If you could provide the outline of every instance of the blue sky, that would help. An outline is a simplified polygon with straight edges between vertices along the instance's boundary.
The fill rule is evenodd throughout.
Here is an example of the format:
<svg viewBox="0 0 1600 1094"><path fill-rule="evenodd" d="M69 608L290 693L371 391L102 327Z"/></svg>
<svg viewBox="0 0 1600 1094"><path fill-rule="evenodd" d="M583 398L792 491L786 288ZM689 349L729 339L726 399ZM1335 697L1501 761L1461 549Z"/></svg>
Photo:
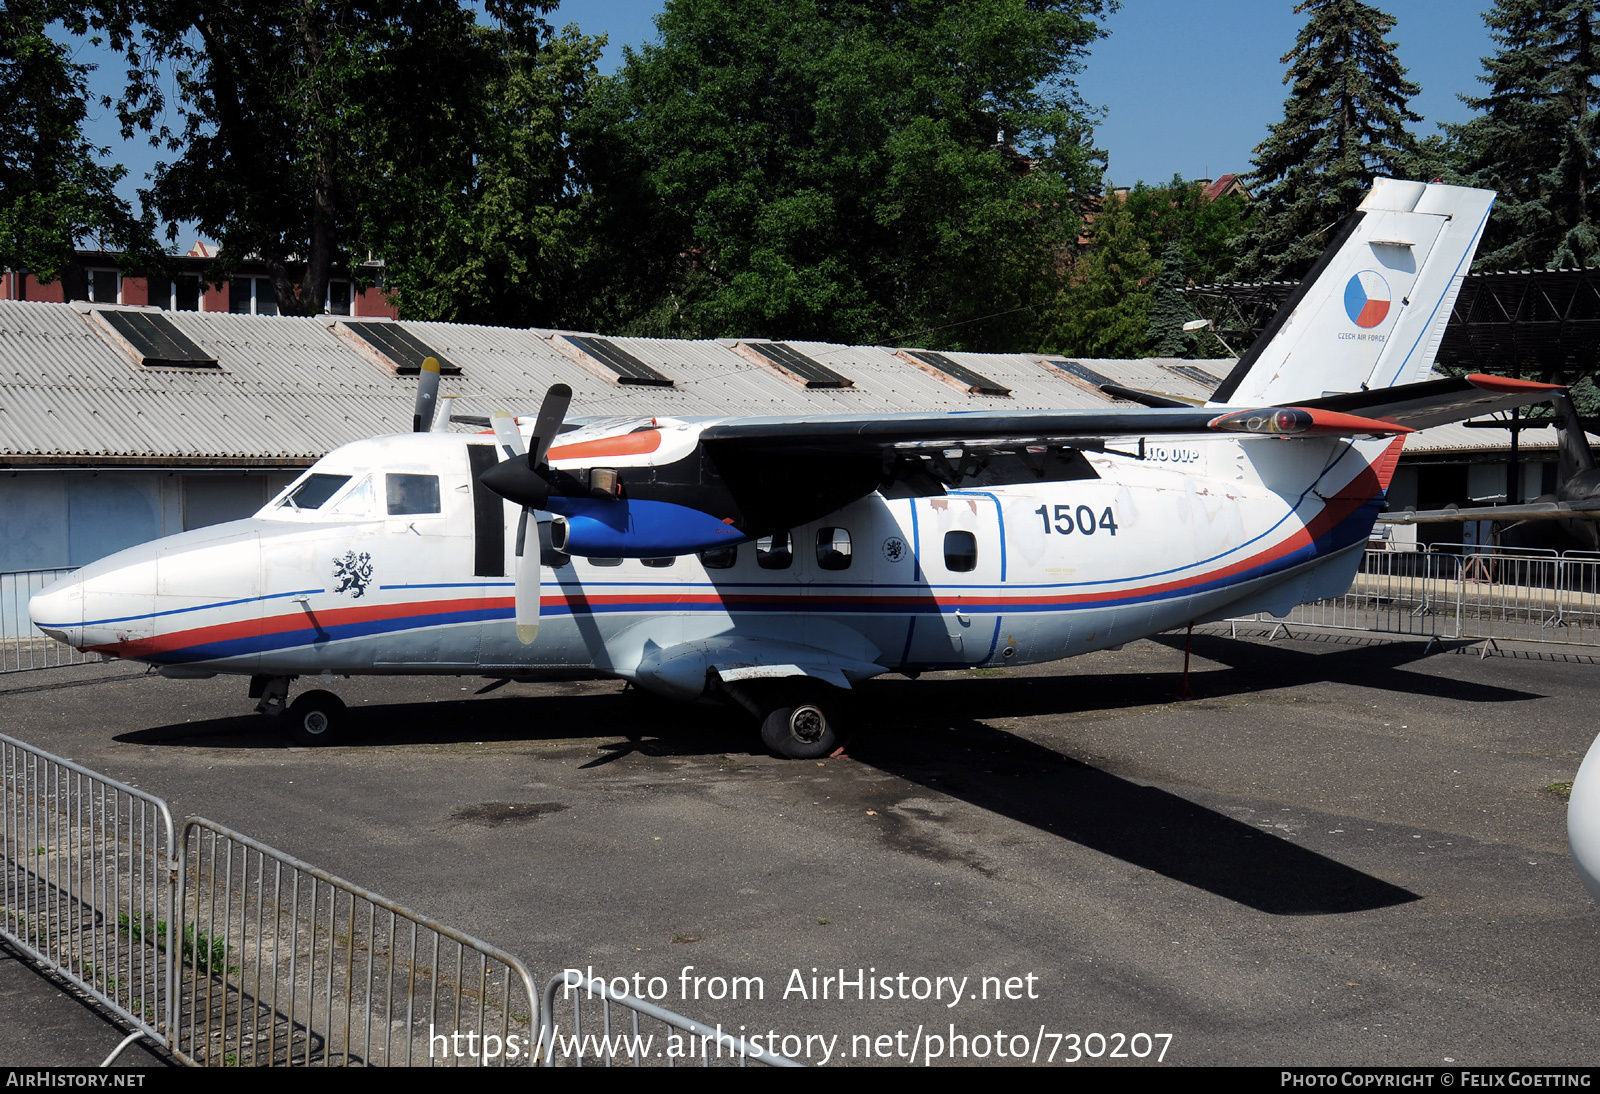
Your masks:
<svg viewBox="0 0 1600 1094"><path fill-rule="evenodd" d="M1097 144L1110 153L1109 175L1113 183L1165 182L1176 173L1192 179L1248 170L1252 150L1281 115L1286 91L1280 58L1291 49L1305 17L1294 13L1294 0L1125 0L1121 9L1106 20L1109 36L1096 44L1077 83L1085 100L1105 111L1097 130ZM1416 127L1422 136L1435 133L1437 123L1462 121L1471 115L1457 95L1478 93L1481 58L1495 49L1476 6L1453 0L1379 0L1376 6L1398 17L1391 39L1422 93L1411 105L1426 120ZM574 22L585 32L609 37L601 69L610 72L621 62L623 44L638 45L655 39L654 17L664 6L661 0L566 0L551 18L558 25ZM90 136L131 169L121 188L128 197L160 156L143 141L122 142L109 112L97 112ZM102 62L96 87L114 94L119 70L114 59L85 49L80 59Z"/></svg>

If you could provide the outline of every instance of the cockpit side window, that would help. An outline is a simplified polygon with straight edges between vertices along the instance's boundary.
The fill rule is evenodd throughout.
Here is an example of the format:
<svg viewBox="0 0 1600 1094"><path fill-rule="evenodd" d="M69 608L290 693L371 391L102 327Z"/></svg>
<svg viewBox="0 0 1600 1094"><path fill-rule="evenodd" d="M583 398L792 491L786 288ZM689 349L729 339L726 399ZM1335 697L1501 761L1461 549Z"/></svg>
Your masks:
<svg viewBox="0 0 1600 1094"><path fill-rule="evenodd" d="M386 477L387 510L390 515L411 515L438 514L441 510L439 477L431 475L389 473Z"/></svg>
<svg viewBox="0 0 1600 1094"><path fill-rule="evenodd" d="M298 510L315 510L319 508L350 480L351 476L318 473L311 475L299 486L286 496L281 505Z"/></svg>
<svg viewBox="0 0 1600 1094"><path fill-rule="evenodd" d="M359 518L376 516L376 494L370 474L349 491L335 504L330 507L329 512L341 516Z"/></svg>

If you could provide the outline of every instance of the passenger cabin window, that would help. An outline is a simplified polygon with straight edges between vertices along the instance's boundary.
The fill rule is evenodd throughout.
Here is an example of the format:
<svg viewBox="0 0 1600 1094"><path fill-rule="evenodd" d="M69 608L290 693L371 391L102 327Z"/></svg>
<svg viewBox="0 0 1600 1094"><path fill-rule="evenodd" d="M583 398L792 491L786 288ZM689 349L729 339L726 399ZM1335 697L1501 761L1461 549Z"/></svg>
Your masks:
<svg viewBox="0 0 1600 1094"><path fill-rule="evenodd" d="M288 495L281 504L297 510L314 510L320 508L329 498L350 481L351 476L318 473L311 475Z"/></svg>
<svg viewBox="0 0 1600 1094"><path fill-rule="evenodd" d="M944 538L944 555L946 569L952 572L971 572L977 568L977 543L975 535L968 531L948 531Z"/></svg>
<svg viewBox="0 0 1600 1094"><path fill-rule="evenodd" d="M759 538L756 542L756 555L758 566L763 569L776 570L788 569L792 565L793 553L790 533L786 531Z"/></svg>
<svg viewBox="0 0 1600 1094"><path fill-rule="evenodd" d="M655 558L645 558L641 560L646 567L657 568L667 568L673 566L675 562L675 557L657 557Z"/></svg>
<svg viewBox="0 0 1600 1094"><path fill-rule="evenodd" d="M599 567L616 567L621 565L623 560L621 558L603 557L590 557L585 560L592 566Z"/></svg>
<svg viewBox="0 0 1600 1094"><path fill-rule="evenodd" d="M412 515L437 514L441 511L439 477L431 475L403 474L390 473L386 477L387 510L390 515Z"/></svg>
<svg viewBox="0 0 1600 1094"><path fill-rule="evenodd" d="M836 571L848 569L851 563L852 550L850 534L846 529L834 527L825 527L817 530L816 551L818 565L823 569Z"/></svg>
<svg viewBox="0 0 1600 1094"><path fill-rule="evenodd" d="M737 546L728 546L717 548L709 549L700 553L699 557L705 569L728 569L733 567L737 560Z"/></svg>

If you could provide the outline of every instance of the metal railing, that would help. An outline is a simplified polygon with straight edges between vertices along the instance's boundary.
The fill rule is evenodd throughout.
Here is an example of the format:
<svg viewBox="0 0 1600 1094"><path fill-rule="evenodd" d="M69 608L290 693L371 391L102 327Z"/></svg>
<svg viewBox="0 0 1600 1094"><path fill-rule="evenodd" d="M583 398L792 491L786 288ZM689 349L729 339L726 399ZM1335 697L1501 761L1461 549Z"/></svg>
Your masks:
<svg viewBox="0 0 1600 1094"><path fill-rule="evenodd" d="M185 1062L211 1066L314 1065L430 1065L515 1066L533 1064L538 1034L537 988L529 972L518 958L212 821L192 817L184 825L180 899L186 941L180 968L173 1050Z"/></svg>
<svg viewBox="0 0 1600 1094"><path fill-rule="evenodd" d="M545 983L539 1035L543 1066L584 1066L588 1061L604 1066L675 1066L680 1063L693 1066L746 1066L749 1062L778 1067L803 1066L761 1043L688 1018L624 992L614 992L604 979L587 977L581 970L569 969ZM561 1032L563 1006L570 1006L568 1033ZM625 1028L612 1020L614 1007L628 1021ZM591 1017L584 1022L584 1004L590 1004Z"/></svg>
<svg viewBox="0 0 1600 1094"><path fill-rule="evenodd" d="M158 1041L167 1039L173 966L170 960L180 936L173 913L174 833L170 809L161 799L0 734L0 868L4 868L0 935Z"/></svg>
<svg viewBox="0 0 1600 1094"><path fill-rule="evenodd" d="M1367 550L1349 591L1344 596L1299 605L1282 618L1259 614L1249 619L1287 629L1295 626L1355 630L1446 639L1497 640L1502 639L1600 646L1600 557L1597 553L1505 548L1466 544L1435 544L1421 551Z"/></svg>
<svg viewBox="0 0 1600 1094"><path fill-rule="evenodd" d="M55 581L74 571L70 568L0 572L0 674L99 660L96 655L81 653L69 646L49 638L33 627L28 611L29 598Z"/></svg>

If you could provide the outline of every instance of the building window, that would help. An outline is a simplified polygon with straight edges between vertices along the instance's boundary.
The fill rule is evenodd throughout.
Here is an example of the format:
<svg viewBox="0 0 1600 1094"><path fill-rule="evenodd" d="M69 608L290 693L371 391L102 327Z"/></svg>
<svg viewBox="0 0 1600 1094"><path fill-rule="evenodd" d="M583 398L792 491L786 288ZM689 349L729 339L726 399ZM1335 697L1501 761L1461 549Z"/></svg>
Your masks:
<svg viewBox="0 0 1600 1094"><path fill-rule="evenodd" d="M263 277L235 277L229 284L229 311L237 314L278 315L275 293L271 280Z"/></svg>
<svg viewBox="0 0 1600 1094"><path fill-rule="evenodd" d="M117 270L103 269L86 270L88 299L93 302L108 304L120 303L120 278Z"/></svg>
<svg viewBox="0 0 1600 1094"><path fill-rule="evenodd" d="M181 275L169 282L169 295L166 301L152 300L157 306L176 311L200 311L201 281L198 275Z"/></svg>
<svg viewBox="0 0 1600 1094"><path fill-rule="evenodd" d="M345 280L331 280L328 285L326 311L332 314L349 316L351 312L352 287L350 282Z"/></svg>

